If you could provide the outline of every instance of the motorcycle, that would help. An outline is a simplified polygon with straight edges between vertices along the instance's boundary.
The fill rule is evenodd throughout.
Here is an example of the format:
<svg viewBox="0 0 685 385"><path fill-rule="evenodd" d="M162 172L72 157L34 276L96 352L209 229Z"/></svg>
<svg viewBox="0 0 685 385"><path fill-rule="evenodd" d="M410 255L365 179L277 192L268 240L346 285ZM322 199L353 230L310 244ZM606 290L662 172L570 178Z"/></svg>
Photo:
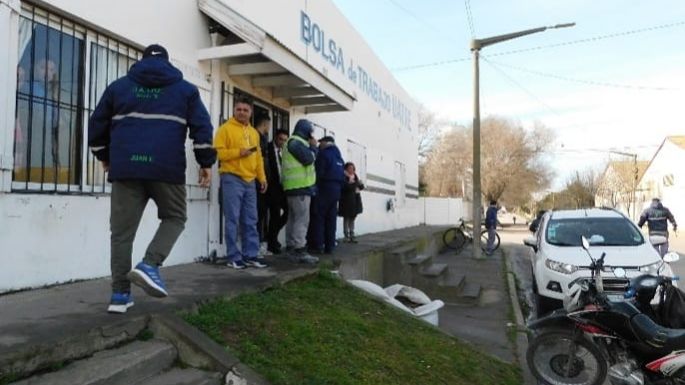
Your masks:
<svg viewBox="0 0 685 385"><path fill-rule="evenodd" d="M655 275L644 275L633 279L623 299L610 298L604 293L602 273L606 271L604 266L605 252L597 260L590 254L590 241L583 236L582 245L592 263L584 268L591 269L591 276L576 279L569 284L569 294L564 301L564 308L556 310L547 316L531 322L528 327L536 333L529 344L526 355L528 365L533 375L544 384L564 385L568 384L599 385L608 377L612 385L662 385L685 384L685 329L670 329L658 324L657 314L668 288L679 290L671 285L674 278ZM679 258L678 253L669 253L663 257L663 262L676 262ZM625 277L625 268L614 268L614 276ZM660 303L652 307L650 302L659 289Z"/></svg>

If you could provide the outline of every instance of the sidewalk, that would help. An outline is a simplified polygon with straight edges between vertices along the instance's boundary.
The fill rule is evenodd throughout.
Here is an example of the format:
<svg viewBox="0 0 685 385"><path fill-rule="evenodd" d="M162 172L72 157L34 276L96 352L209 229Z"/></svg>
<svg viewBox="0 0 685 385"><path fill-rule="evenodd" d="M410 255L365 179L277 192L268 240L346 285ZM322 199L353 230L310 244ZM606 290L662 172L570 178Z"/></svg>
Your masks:
<svg viewBox="0 0 685 385"><path fill-rule="evenodd" d="M283 260L276 260L269 269L238 271L223 266L197 263L162 268L161 273L168 287L170 296L160 300L148 296L136 287L132 288L135 304L124 316L106 313L110 292L110 280L105 278L21 292L0 296L0 377L10 371L30 371L78 357L115 345L132 338L144 327L148 316L153 313L174 312L185 309L191 309L199 303L218 297L231 297L247 292L254 292L311 273L318 268L295 265ZM508 316L508 304L501 301L506 295L500 288L489 285L484 293L484 301L477 306L459 305L448 305L441 312L441 328L457 335L490 353L510 362L514 357L512 348L505 343L492 344L506 336L505 322ZM337 260L350 263L365 256L381 253L409 244L425 243L442 233L442 227L419 226L410 228L361 236L358 244L341 243L333 256ZM473 266L470 271L480 277L492 276L501 281L497 263L502 263L499 259ZM500 303L497 307L485 309L482 305L494 302ZM469 258L460 258L461 263L478 262Z"/></svg>

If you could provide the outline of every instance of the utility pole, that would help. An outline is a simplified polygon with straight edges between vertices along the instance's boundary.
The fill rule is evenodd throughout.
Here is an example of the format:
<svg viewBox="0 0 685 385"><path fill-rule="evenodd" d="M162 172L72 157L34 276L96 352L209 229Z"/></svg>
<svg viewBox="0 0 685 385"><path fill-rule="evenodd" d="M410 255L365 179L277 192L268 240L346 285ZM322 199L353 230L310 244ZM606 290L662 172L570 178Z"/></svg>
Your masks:
<svg viewBox="0 0 685 385"><path fill-rule="evenodd" d="M479 72L479 51L487 46L535 33L542 32L548 29L554 29L572 27L576 23L567 23L546 27L540 27L482 39L471 39L471 51L473 52L474 66L474 94L473 127L473 200L472 204L473 216L473 256L477 259L481 259L481 241L480 236L482 219L481 212L481 184L480 177L481 173L480 162L480 125Z"/></svg>

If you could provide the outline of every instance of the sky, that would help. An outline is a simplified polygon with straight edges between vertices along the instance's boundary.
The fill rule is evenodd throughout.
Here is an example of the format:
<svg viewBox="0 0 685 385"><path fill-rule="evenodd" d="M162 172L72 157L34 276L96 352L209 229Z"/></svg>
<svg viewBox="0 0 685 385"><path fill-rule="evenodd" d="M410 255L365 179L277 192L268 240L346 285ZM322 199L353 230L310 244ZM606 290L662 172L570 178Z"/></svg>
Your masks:
<svg viewBox="0 0 685 385"><path fill-rule="evenodd" d="M333 0L410 95L440 117L464 125L470 125L473 118L473 66L469 45L472 38L480 39L543 26L574 22L576 27L549 30L489 46L481 50L480 72L481 116L495 115L515 119L530 128L537 121L553 130L556 140L549 145L547 158L556 174L552 189L558 190L575 170L595 169L601 171L608 160L628 160L632 158L608 152L613 151L637 154L640 160L649 160L667 135L685 135L685 126L681 114L685 107L685 6L682 0L645 1L598 0Z"/></svg>

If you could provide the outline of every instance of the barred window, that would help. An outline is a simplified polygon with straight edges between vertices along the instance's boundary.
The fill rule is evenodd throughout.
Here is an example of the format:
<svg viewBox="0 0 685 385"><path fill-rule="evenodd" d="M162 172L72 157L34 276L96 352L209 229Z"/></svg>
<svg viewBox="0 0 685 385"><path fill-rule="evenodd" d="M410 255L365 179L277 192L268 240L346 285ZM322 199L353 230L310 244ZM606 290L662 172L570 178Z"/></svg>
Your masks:
<svg viewBox="0 0 685 385"><path fill-rule="evenodd" d="M12 190L19 191L72 193L109 191L102 168L88 151L85 144L88 118L107 85L112 81L125 74L130 66L140 55L140 51L64 18L24 2L19 25L19 60L17 68L17 84L13 179Z"/></svg>

